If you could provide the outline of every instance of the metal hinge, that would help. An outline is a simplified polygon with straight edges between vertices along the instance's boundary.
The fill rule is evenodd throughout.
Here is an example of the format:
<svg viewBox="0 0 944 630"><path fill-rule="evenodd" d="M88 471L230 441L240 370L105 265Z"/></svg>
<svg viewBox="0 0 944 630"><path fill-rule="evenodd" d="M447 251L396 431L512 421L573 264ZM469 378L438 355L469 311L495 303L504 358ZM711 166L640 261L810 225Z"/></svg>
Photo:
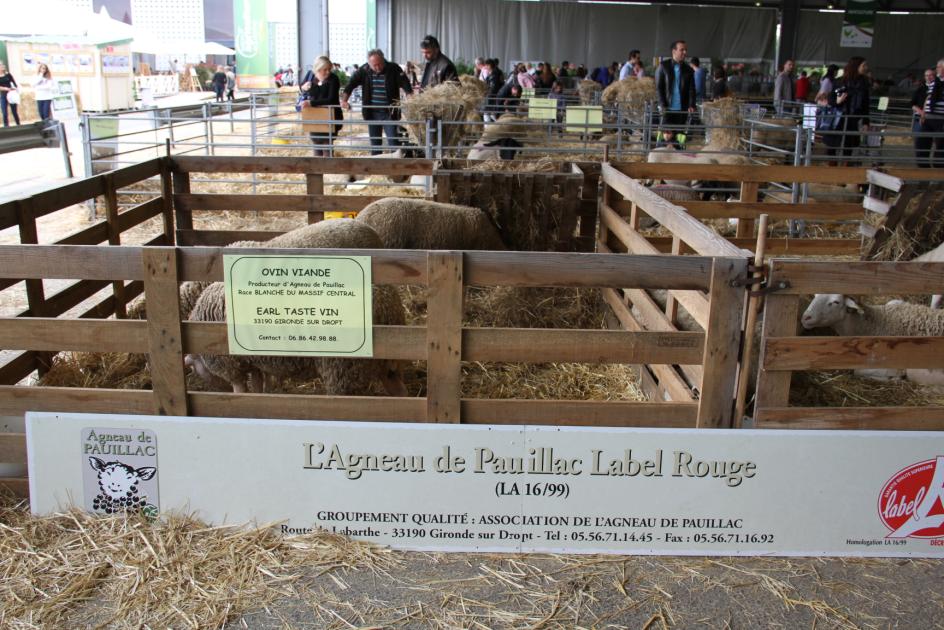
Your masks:
<svg viewBox="0 0 944 630"><path fill-rule="evenodd" d="M731 287L742 287L759 286L760 288L748 292L749 296L754 297L762 296L779 291L787 289L791 286L789 282L784 280L778 281L773 284L769 284L768 269L766 265L758 267L750 263L747 268L747 274L739 276L729 282ZM754 273L760 273L761 277L754 277Z"/></svg>

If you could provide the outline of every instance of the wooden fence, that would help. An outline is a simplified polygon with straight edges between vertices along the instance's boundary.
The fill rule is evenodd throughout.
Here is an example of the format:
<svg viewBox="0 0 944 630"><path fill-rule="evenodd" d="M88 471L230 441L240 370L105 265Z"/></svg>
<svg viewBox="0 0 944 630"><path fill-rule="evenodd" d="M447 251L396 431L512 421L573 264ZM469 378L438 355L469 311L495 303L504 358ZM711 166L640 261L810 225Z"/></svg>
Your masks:
<svg viewBox="0 0 944 630"><path fill-rule="evenodd" d="M91 282L142 282L148 306L146 320L28 317L0 319L0 347L41 352L75 351L147 354L153 390L127 390L0 385L0 415L20 415L29 410L146 414L431 422L554 424L606 426L721 427L731 426L743 290L731 282L746 272L743 259L550 253L321 250L323 254L371 255L375 283L420 285L429 288L426 326L374 326L374 357L427 363L427 394L424 398L356 397L187 391L183 358L186 353L228 354L225 323L181 322L178 309L178 283L187 280L222 281L222 248L118 247L25 245L0 247L0 276L35 280L78 277ZM468 286L632 287L707 292L709 320L706 332L637 332L602 330L471 328L462 326L464 289ZM674 403L462 398L460 394L462 361L507 362L654 363L710 365L700 400ZM10 434L0 437L0 455L23 457L22 435ZM306 254L305 250L252 250L246 253Z"/></svg>
<svg viewBox="0 0 944 630"><path fill-rule="evenodd" d="M361 195L324 195L324 174L375 175L433 175L434 162L427 160L402 160L383 158L245 157L217 157L176 156L165 159L173 177L173 191L172 198L176 227L176 244L185 245L221 246L239 240L268 240L280 233L271 231L194 230L193 213L208 210L224 210L264 212L281 211L306 213L309 224L322 220L326 211L356 212L382 197ZM300 174L305 176L306 194L196 194L191 192L191 173Z"/></svg>
<svg viewBox="0 0 944 630"><path fill-rule="evenodd" d="M638 254L658 254L747 257L757 248L756 222L763 213L773 220L797 219L826 222L863 218L864 210L860 202L760 203L758 199L761 186L772 183L868 183L868 169L840 167L740 166L628 163L603 163L601 176L602 186L598 251ZM623 327L630 330L680 331L679 320L686 315L703 331L707 320L706 296L697 292L671 291L662 305L650 292L639 290L606 291L606 298ZM699 366L647 365L643 370L647 394L676 402L696 399L701 389L702 372ZM669 202L642 184L644 179L700 179L708 181L738 183L740 198L735 202L698 201ZM862 244L857 234L854 238L766 238L766 255L827 256L858 256ZM944 180L942 169L888 169L888 174L900 179L926 179ZM711 219L737 219L737 236L723 237L701 221ZM645 216L653 219L671 236L650 236L639 228Z"/></svg>
<svg viewBox="0 0 944 630"><path fill-rule="evenodd" d="M860 407L789 407L789 396L792 373L796 371L823 370L944 368L944 336L926 337L881 336L839 337L797 336L802 295L818 293L849 293L868 296L937 293L944 284L944 263L923 263L857 262L839 266L829 262L775 260L771 262L769 285L777 289L766 298L761 345L761 368L759 373L754 418L760 428L944 430L944 406Z"/></svg>
<svg viewBox="0 0 944 630"><path fill-rule="evenodd" d="M22 199L0 204L0 229L18 228L20 243L26 245L40 243L38 219L52 217L73 205L102 198L105 209L105 218L52 243L60 245L122 245L123 234L155 217L163 216L162 225L157 234L145 241L146 245L172 245L174 241L173 217L170 202L171 177L166 164L160 160L150 160L136 165L85 179ZM109 285L109 281L84 279L47 296L41 280L6 275L0 281L0 292L24 281L29 306L18 317L59 317L94 296ZM139 280L125 284L112 282L113 294L83 312L79 317L90 318L107 317L117 313L123 316L127 302L141 293L143 285ZM27 351L0 367L0 383L15 383L37 369L45 370L49 354ZM160 177L162 193L156 192L153 198L120 211L118 200L119 190L153 177Z"/></svg>

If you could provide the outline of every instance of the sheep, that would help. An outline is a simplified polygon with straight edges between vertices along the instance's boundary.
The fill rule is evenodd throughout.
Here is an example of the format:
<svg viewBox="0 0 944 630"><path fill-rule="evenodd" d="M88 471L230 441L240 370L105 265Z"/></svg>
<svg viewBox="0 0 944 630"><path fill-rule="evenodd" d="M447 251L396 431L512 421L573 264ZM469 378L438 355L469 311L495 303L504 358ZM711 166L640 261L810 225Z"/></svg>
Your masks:
<svg viewBox="0 0 944 630"><path fill-rule="evenodd" d="M801 325L807 330L819 327L833 328L840 336L944 336L944 311L932 309L926 306L895 300L880 306L861 305L853 299L842 294L817 294L801 317ZM944 369L907 369L904 376L909 380L924 384L944 384ZM857 375L873 378L900 377L901 370L854 370Z"/></svg>
<svg viewBox="0 0 944 630"><path fill-rule="evenodd" d="M525 145L513 138L500 138L489 142L480 139L470 150L467 156L468 160L514 160L519 149Z"/></svg>
<svg viewBox="0 0 944 630"><path fill-rule="evenodd" d="M155 467L145 467L135 468L119 461L105 462L99 458L92 456L88 458L89 466L97 473L99 492L93 499L93 510L103 512L107 514L117 514L123 512L133 512L144 508L148 503L147 495L139 491L138 484L142 481L147 481L153 478L157 471Z"/></svg>
<svg viewBox="0 0 944 630"><path fill-rule="evenodd" d="M327 393L333 395L352 395L365 393L375 381L381 382L390 395L403 396L407 394L402 378L402 364L397 361L324 357L262 356L190 356L186 360L200 374L208 373L229 382L235 392L259 391L264 375L281 379L291 377L310 379L320 374ZM264 244L268 247L306 249L312 248L381 249L383 244L378 235L369 227L348 218L320 222L297 229L274 238ZM393 287L375 286L373 290L373 324L405 325L406 315L398 293ZM223 283L214 283L204 290L191 314L193 321L225 321L225 289Z"/></svg>
<svg viewBox="0 0 944 630"><path fill-rule="evenodd" d="M507 249L496 225L487 213L477 208L408 198L384 198L368 204L357 216L356 221L369 226L379 234L385 246L392 249L502 250Z"/></svg>
<svg viewBox="0 0 944 630"><path fill-rule="evenodd" d="M702 154L681 152L670 146L665 146L654 149L648 153L646 162L656 164L717 164L717 160L714 157ZM690 186L693 180L663 180L666 184L678 186Z"/></svg>
<svg viewBox="0 0 944 630"><path fill-rule="evenodd" d="M655 185L649 189L664 199L677 203L689 201L694 201L699 200L700 192L689 186L667 185Z"/></svg>

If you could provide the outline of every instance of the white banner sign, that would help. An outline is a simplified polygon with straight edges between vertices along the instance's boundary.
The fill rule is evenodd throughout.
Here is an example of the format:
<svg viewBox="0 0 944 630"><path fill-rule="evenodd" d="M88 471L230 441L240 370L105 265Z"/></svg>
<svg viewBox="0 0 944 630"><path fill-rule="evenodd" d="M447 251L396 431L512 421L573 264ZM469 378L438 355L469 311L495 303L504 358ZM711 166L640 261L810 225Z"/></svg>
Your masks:
<svg viewBox="0 0 944 630"><path fill-rule="evenodd" d="M35 514L46 514L85 499L87 510L187 510L212 523L281 522L277 530L286 535L306 533L317 527L402 549L463 551L590 552L629 554L944 556L944 434L909 432L673 430L323 422L30 413L27 418L31 505Z"/></svg>

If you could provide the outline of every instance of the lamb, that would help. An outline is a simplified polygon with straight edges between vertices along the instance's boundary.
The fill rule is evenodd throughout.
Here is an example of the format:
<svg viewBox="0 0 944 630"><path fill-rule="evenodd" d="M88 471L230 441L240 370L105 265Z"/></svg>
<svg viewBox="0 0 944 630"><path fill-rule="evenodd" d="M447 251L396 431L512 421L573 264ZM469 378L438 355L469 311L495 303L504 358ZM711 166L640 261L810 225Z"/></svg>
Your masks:
<svg viewBox="0 0 944 630"><path fill-rule="evenodd" d="M374 359L351 359L326 357L256 356L189 356L188 360L199 372L203 369L231 384L235 392L259 391L258 384L262 382L262 374L278 378L296 377L309 379L320 374L327 393L333 395L353 395L366 393L373 382L380 381L389 395L402 396L408 395L402 379L402 366L400 362ZM274 238L266 243L266 247L306 249L310 248L381 249L383 244L378 235L369 227L349 218L320 222L297 229ZM405 311L396 288L376 285L373 289L373 324L390 325L404 325L406 320ZM223 283L215 283L204 290L191 314L193 321L225 321L225 291Z"/></svg>
<svg viewBox="0 0 944 630"><path fill-rule="evenodd" d="M387 248L396 249L474 250L507 250L496 225L487 213L477 208L409 198L384 198L368 204L357 216L356 221L371 227L380 237Z"/></svg>
<svg viewBox="0 0 944 630"><path fill-rule="evenodd" d="M152 479L158 470L153 467L134 468L119 461L105 462L99 458L90 455L88 459L90 467L97 472L98 483L100 492L93 498L93 510L111 514L136 511L144 508L147 504L147 495L140 493L138 486L139 482Z"/></svg>
<svg viewBox="0 0 944 630"><path fill-rule="evenodd" d="M880 306L861 305L851 298L840 294L817 294L801 317L801 325L807 330L819 327L833 328L841 336L944 336L944 311L932 309L926 306L895 300ZM944 384L944 369L906 369L905 374L906 379L925 384ZM873 378L900 377L901 370L855 370L856 374Z"/></svg>

